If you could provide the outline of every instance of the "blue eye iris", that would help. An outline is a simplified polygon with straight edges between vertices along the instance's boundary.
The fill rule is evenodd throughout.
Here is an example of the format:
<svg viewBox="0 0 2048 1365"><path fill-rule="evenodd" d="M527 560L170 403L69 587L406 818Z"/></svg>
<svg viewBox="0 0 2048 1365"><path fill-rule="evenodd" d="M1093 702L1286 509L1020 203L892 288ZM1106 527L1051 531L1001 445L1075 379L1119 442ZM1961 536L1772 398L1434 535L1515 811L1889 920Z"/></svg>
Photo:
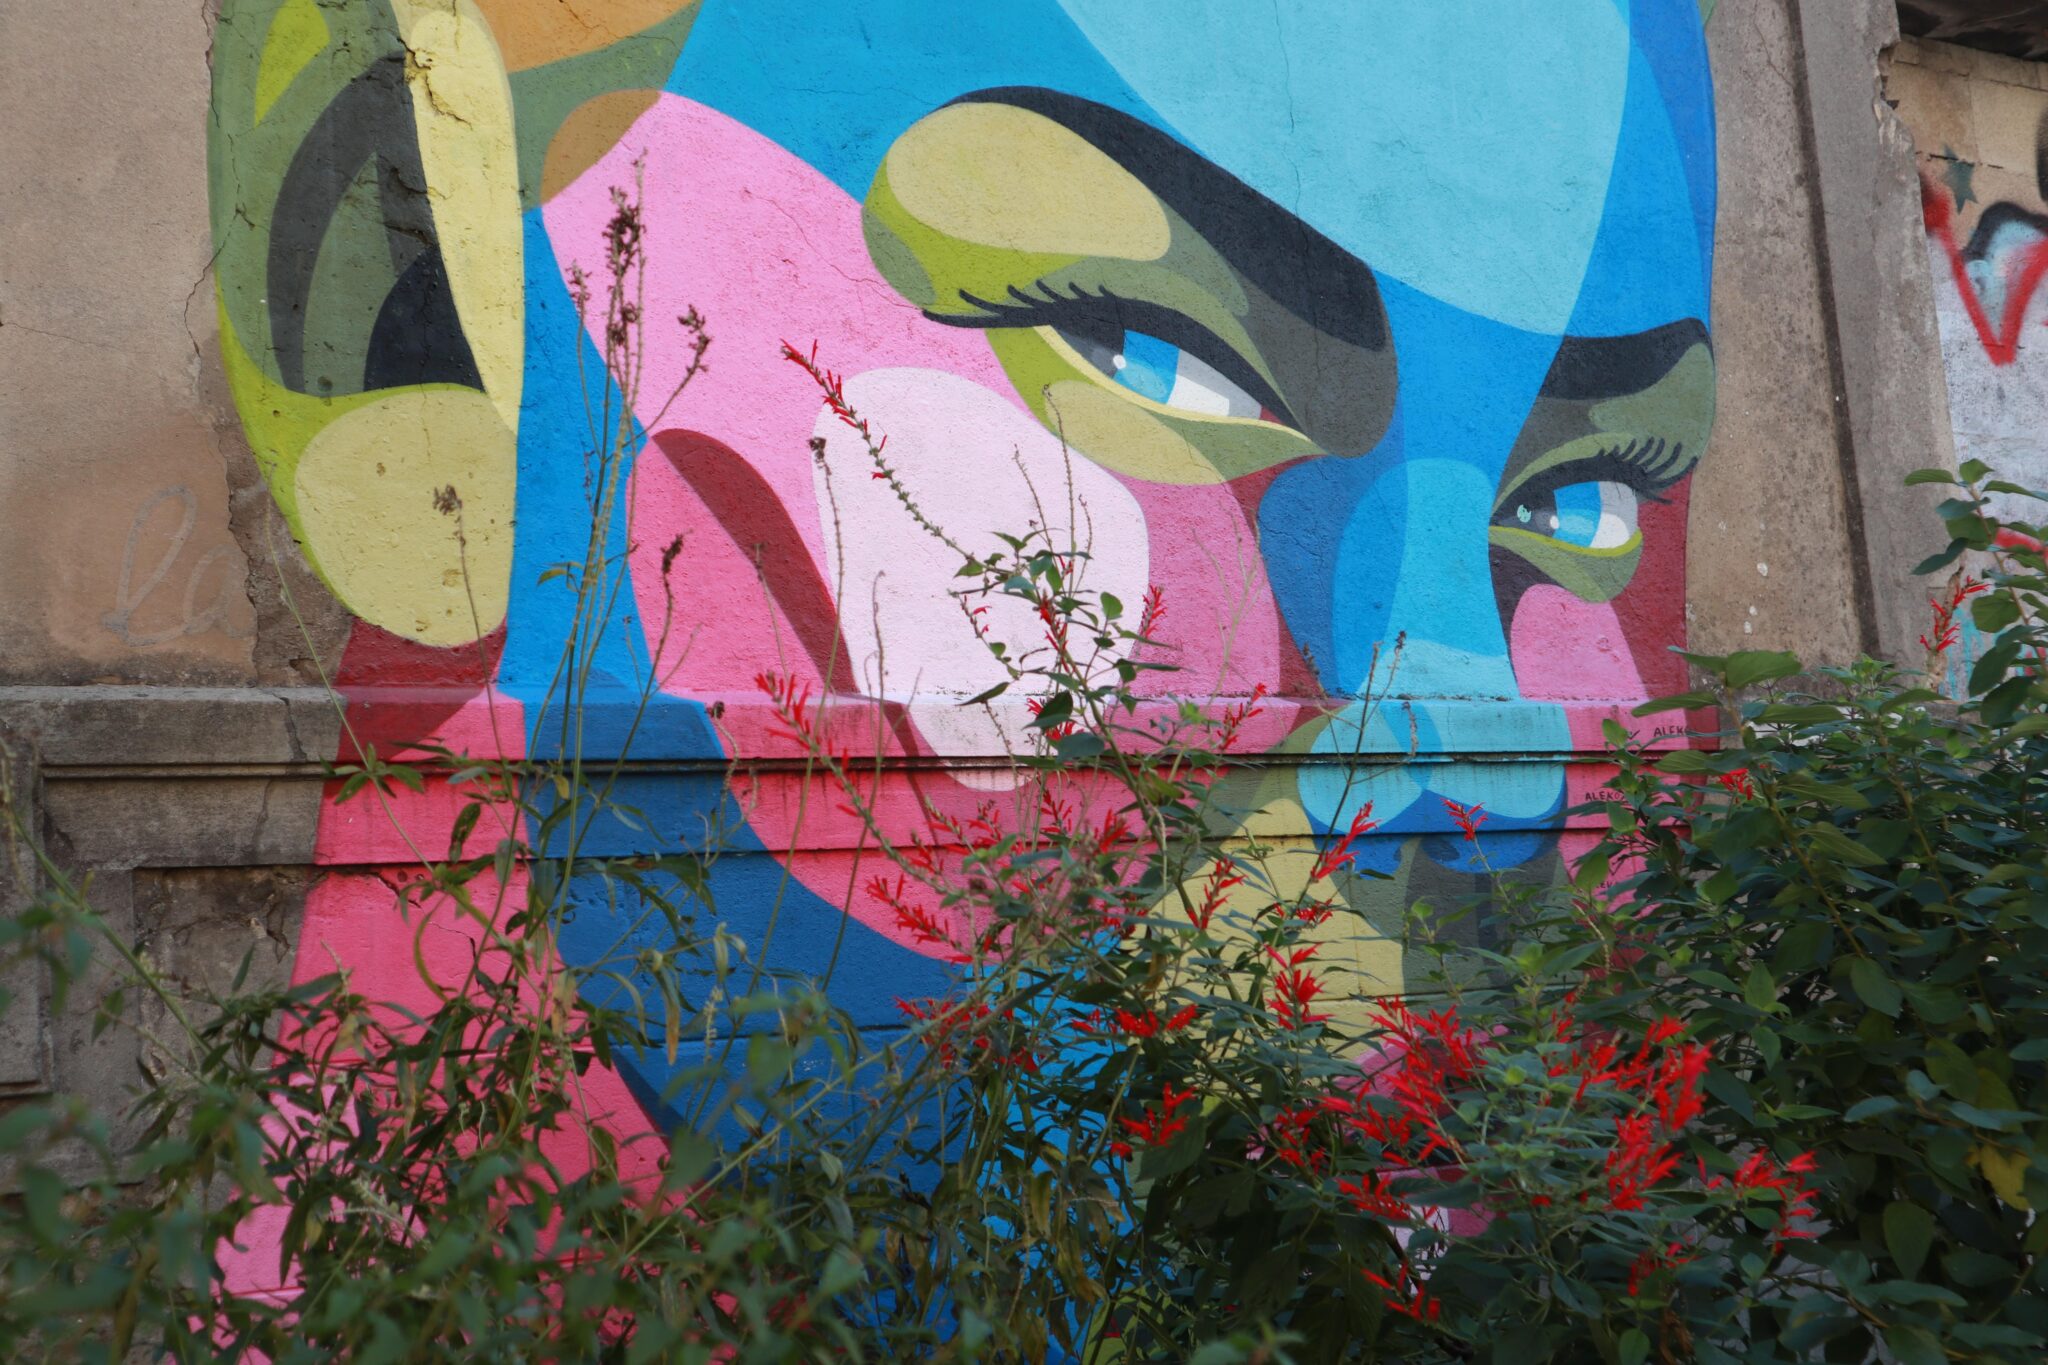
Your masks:
<svg viewBox="0 0 2048 1365"><path fill-rule="evenodd" d="M1626 547L1637 535L1638 498L1634 490L1626 484L1610 481L1587 481L1563 485L1541 495L1516 502L1512 508L1514 525L1564 543L1590 550L1617 550Z"/></svg>
<svg viewBox="0 0 2048 1365"><path fill-rule="evenodd" d="M1555 539L1588 548L1593 546L1598 535L1603 507L1602 489L1605 485L1598 483L1577 483L1558 488L1554 493L1556 521L1551 533Z"/></svg>
<svg viewBox="0 0 2048 1365"><path fill-rule="evenodd" d="M1121 348L1112 362L1115 382L1154 402L1166 403L1172 392L1182 356L1181 349L1160 339L1143 333L1128 330L1123 333Z"/></svg>
<svg viewBox="0 0 2048 1365"><path fill-rule="evenodd" d="M1257 418L1263 414L1262 404L1238 384L1195 354L1154 335L1122 328L1098 330L1060 330L1059 334L1090 364L1119 386L1156 404L1195 414L1220 417Z"/></svg>

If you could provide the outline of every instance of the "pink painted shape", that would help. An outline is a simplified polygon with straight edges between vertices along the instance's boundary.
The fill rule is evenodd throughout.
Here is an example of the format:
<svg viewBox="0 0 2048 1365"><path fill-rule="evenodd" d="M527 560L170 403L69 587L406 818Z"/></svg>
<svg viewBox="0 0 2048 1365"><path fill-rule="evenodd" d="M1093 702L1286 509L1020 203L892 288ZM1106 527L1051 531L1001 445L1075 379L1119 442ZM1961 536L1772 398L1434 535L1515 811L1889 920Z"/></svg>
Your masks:
<svg viewBox="0 0 2048 1365"><path fill-rule="evenodd" d="M600 160L550 202L543 214L560 262L601 266L603 230L612 213L610 190L635 183L634 159L645 155L643 210L647 242L646 315L651 319L639 415L653 429L684 427L711 435L750 461L789 512L824 570L808 445L820 398L810 380L780 358L781 343L818 347L819 363L846 374L889 365L945 369L1005 394L1008 382L978 334L933 324L882 280L867 256L858 203L803 161L748 127L693 101L665 93ZM635 505L643 557L657 557L674 532L700 526L679 503L672 477L652 462L643 465ZM694 305L707 320L714 338L706 369L664 418L654 420L690 360L681 335L666 322ZM705 594L747 589L748 581L691 584ZM659 585L641 583L642 606L659 605Z"/></svg>
<svg viewBox="0 0 2048 1365"><path fill-rule="evenodd" d="M1149 656L1178 670L1140 674L1137 690L1143 695L1211 695L1224 698L1246 696L1260 683L1278 691L1283 634L1255 528L1249 524L1239 499L1228 485L1172 485L1125 479L1142 510L1149 541L1153 581L1163 587L1167 611L1155 634L1164 648Z"/></svg>
<svg viewBox="0 0 2048 1365"><path fill-rule="evenodd" d="M1511 652L1521 693L1531 700L1577 703L1563 706L1575 750L1597 754L1606 748L1601 722L1618 714L1613 707L1583 704L1589 702L1621 703L1622 709L1646 699L1643 681L1634 663L1622 626L1611 604L1586 602L1561 587L1542 583L1525 591L1512 621ZM1591 800L1611 775L1613 768L1603 764L1573 763L1566 765L1567 807Z"/></svg>
<svg viewBox="0 0 2048 1365"><path fill-rule="evenodd" d="M1070 453L1036 420L975 381L931 369L868 370L845 383L847 399L890 436L886 456L921 513L977 558L1009 553L998 533L1018 534L1038 523L1057 547L1079 549L1073 582L1081 592L1107 592L1136 607L1148 584L1147 524L1135 498L1106 470ZM976 601L986 612L971 625L953 594L961 589L961 554L922 528L856 441L834 440L836 419L820 411L815 432L828 440L826 463L817 473L818 496L835 510L826 529L828 557L846 573L841 628L851 649L852 673L862 692L895 700L971 698L1008 676L976 627L1017 659L1046 646L1046 627L1029 603L996 593ZM987 757L1023 742L1022 733L1001 734L982 707L956 711L962 723L925 737L938 752Z"/></svg>
<svg viewBox="0 0 2048 1365"><path fill-rule="evenodd" d="M308 892L292 979L298 985L339 970L348 972L352 988L375 1003L374 1012L389 1028L410 1026L400 1007L422 1015L431 1013L439 1000L428 979L444 988L461 981L488 940L483 926L441 898L400 913L392 882L375 872L330 873ZM601 1127L618 1139L622 1177L632 1186L652 1190L665 1146L616 1072L594 1063L577 1081L580 1114L572 1124L541 1135L540 1147L563 1179L572 1180L589 1171L589 1129ZM294 1290L290 1269L280 1275L280 1241L286 1213L281 1207L256 1210L219 1249L226 1291L288 1300ZM476 902L501 922L520 905L527 888L522 870L498 894L490 876L471 883ZM412 827L421 813L408 807L433 804L430 799L404 791L392 800L398 820ZM294 1119L287 1111L265 1124L273 1140L282 1140ZM331 805L323 814L330 821L336 813Z"/></svg>
<svg viewBox="0 0 2048 1365"><path fill-rule="evenodd" d="M446 858L455 822L464 806L476 797L474 787L450 788L445 781L431 779L423 795L398 786L384 799L365 787L343 802L333 800L339 784L329 784L316 833L313 862L321 866L377 866ZM437 743L457 753L517 759L525 756L525 724L522 704L490 689L471 696L420 744ZM502 839L516 836L516 816L511 811L487 809L464 844L465 857L490 853ZM404 689L358 690L348 703L355 714L384 700L403 704ZM385 757L400 761L420 762L423 754L419 749Z"/></svg>

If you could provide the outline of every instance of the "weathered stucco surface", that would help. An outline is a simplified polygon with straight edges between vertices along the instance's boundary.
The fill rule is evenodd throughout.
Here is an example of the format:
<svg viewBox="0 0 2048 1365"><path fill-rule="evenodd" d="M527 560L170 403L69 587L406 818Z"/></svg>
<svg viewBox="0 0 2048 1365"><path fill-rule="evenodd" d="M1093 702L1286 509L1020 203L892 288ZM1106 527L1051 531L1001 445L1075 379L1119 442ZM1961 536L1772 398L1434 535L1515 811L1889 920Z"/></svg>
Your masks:
<svg viewBox="0 0 2048 1365"><path fill-rule="evenodd" d="M253 680L254 616L246 593L247 561L229 526L231 464L219 441L222 414L207 392L214 358L203 127L209 87L210 23L200 7L131 2L102 7L88 23L70 6L49 3L8 5L0 38L0 129L9 149L0 163L0 374L0 680L54 683L104 680L240 682Z"/></svg>

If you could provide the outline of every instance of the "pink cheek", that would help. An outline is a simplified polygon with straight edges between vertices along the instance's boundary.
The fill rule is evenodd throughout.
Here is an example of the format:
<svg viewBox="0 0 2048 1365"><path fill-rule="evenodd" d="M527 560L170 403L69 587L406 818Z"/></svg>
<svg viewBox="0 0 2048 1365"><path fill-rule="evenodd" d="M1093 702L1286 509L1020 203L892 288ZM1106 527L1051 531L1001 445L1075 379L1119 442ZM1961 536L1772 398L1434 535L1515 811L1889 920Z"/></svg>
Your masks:
<svg viewBox="0 0 2048 1365"><path fill-rule="evenodd" d="M1556 702L1642 700L1642 683L1620 621L1610 603L1587 603L1561 587L1543 583L1527 590L1519 601L1511 627L1511 654L1519 688L1524 698Z"/></svg>
<svg viewBox="0 0 2048 1365"><path fill-rule="evenodd" d="M1644 699L1644 687L1619 618L1610 603L1587 603L1559 586L1543 584L1528 589L1520 599L1511 626L1511 655L1519 689L1525 699L1563 704L1575 750L1581 755L1599 755L1606 747L1601 723ZM1612 771L1606 763L1580 761L1567 764L1567 805L1592 800Z"/></svg>

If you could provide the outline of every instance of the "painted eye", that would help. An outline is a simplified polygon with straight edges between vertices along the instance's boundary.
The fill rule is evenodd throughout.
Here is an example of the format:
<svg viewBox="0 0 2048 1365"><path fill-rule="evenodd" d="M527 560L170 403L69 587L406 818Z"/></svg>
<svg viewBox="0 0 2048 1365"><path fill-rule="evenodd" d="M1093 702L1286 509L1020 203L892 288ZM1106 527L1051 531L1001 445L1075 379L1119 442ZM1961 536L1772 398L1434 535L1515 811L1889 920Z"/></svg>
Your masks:
<svg viewBox="0 0 2048 1365"><path fill-rule="evenodd" d="M1616 550L1627 546L1637 535L1638 498L1634 490L1624 483L1602 481L1567 484L1513 504L1510 524L1573 546L1593 550Z"/></svg>
<svg viewBox="0 0 2048 1365"><path fill-rule="evenodd" d="M1256 418L1262 416L1262 404L1237 384L1188 351L1147 333L1130 330L1094 335L1061 329L1060 337L1111 380L1137 394L1163 406L1209 416Z"/></svg>

